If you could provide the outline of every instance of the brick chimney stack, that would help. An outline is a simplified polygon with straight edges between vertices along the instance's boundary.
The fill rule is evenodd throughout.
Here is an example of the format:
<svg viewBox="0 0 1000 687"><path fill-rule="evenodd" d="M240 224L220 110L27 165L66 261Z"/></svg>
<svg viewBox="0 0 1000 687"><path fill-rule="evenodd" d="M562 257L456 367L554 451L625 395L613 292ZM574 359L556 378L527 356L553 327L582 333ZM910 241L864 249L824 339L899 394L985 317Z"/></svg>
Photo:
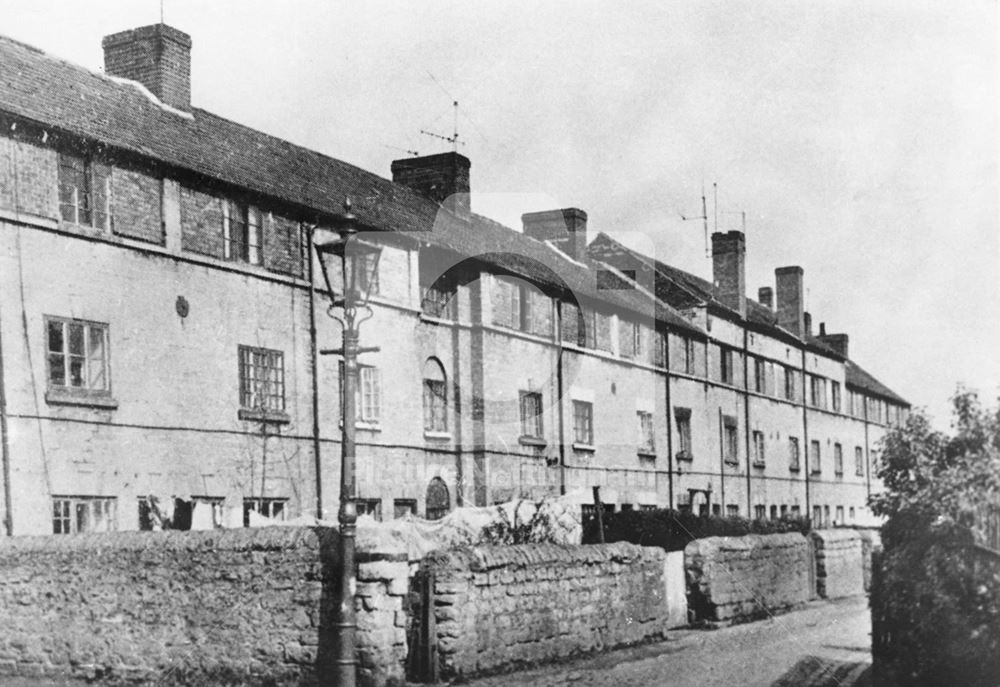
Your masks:
<svg viewBox="0 0 1000 687"><path fill-rule="evenodd" d="M803 269L798 266L788 266L775 269L776 283L777 320L780 326L801 337L805 336L803 292Z"/></svg>
<svg viewBox="0 0 1000 687"><path fill-rule="evenodd" d="M106 74L139 82L165 104L186 112L191 110L190 63L191 39L189 35L165 24L154 24L105 36L102 42L104 53L104 65Z"/></svg>
<svg viewBox="0 0 1000 687"><path fill-rule="evenodd" d="M758 302L766 308L773 310L773 289L770 287L760 287L758 291Z"/></svg>
<svg viewBox="0 0 1000 687"><path fill-rule="evenodd" d="M739 313L740 317L746 319L745 239L743 232L731 231L726 233L717 232L712 234L713 280L719 291L719 300L724 306Z"/></svg>
<svg viewBox="0 0 1000 687"><path fill-rule="evenodd" d="M391 171L394 182L406 186L445 207L461 218L468 219L471 213L470 192L470 173L471 163L469 159L455 152L450 152L426 156L406 158L395 160L391 163Z"/></svg>
<svg viewBox="0 0 1000 687"><path fill-rule="evenodd" d="M554 242L560 250L573 259L580 259L586 255L587 247L587 213L575 207L522 214L523 231L525 235L538 240Z"/></svg>
<svg viewBox="0 0 1000 687"><path fill-rule="evenodd" d="M826 334L825 323L820 324L819 340L845 358L849 357L848 353L849 349L849 337L846 333L830 334Z"/></svg>

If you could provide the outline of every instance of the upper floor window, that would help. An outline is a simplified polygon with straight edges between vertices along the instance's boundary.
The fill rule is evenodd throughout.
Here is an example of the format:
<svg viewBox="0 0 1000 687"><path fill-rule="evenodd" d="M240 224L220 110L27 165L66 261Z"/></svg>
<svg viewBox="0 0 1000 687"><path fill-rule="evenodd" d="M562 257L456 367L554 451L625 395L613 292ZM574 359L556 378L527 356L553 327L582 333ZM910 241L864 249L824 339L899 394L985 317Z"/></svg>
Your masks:
<svg viewBox="0 0 1000 687"><path fill-rule="evenodd" d="M734 374L733 351L725 346L718 346L719 353L720 379L723 383L730 384L734 384Z"/></svg>
<svg viewBox="0 0 1000 687"><path fill-rule="evenodd" d="M110 392L108 349L108 324L62 318L46 317L47 360L49 388L58 391L106 393Z"/></svg>
<svg viewBox="0 0 1000 687"><path fill-rule="evenodd" d="M814 375L809 377L810 385L810 403L815 407L823 408L826 406L825 379Z"/></svg>
<svg viewBox="0 0 1000 687"><path fill-rule="evenodd" d="M831 381L831 398L832 410L836 412L841 412L842 408L841 391L841 386L839 382L835 381Z"/></svg>
<svg viewBox="0 0 1000 687"><path fill-rule="evenodd" d="M691 412L690 408L674 407L674 414L676 422L678 438L678 447L677 458L680 460L693 460L692 448L691 427Z"/></svg>
<svg viewBox="0 0 1000 687"><path fill-rule="evenodd" d="M842 445L839 443L834 443L834 473L838 476L842 476L844 472L843 459L843 454Z"/></svg>
<svg viewBox="0 0 1000 687"><path fill-rule="evenodd" d="M819 474L821 471L821 466L820 443L817 439L810 442L810 454L809 458L810 462L810 472L814 474Z"/></svg>
<svg viewBox="0 0 1000 687"><path fill-rule="evenodd" d="M667 335L665 331L653 329L653 364L658 367L665 368L667 365Z"/></svg>
<svg viewBox="0 0 1000 687"><path fill-rule="evenodd" d="M764 433L756 430L753 433L753 465L761 467L765 465L765 452Z"/></svg>
<svg viewBox="0 0 1000 687"><path fill-rule="evenodd" d="M855 446L855 472L856 476L864 476L864 467L865 469L863 450L861 446Z"/></svg>
<svg viewBox="0 0 1000 687"><path fill-rule="evenodd" d="M542 336L551 336L552 319L551 300L534 286L526 282L508 277L496 277L493 298L493 324L511 328Z"/></svg>
<svg viewBox="0 0 1000 687"><path fill-rule="evenodd" d="M688 374L695 374L696 367L695 356L695 343L693 339L685 337L683 340L683 351L684 355L683 366L684 372Z"/></svg>
<svg viewBox="0 0 1000 687"><path fill-rule="evenodd" d="M433 317L450 320L457 319L457 290L454 283L439 280L433 284L424 288L421 309L424 314Z"/></svg>
<svg viewBox="0 0 1000 687"><path fill-rule="evenodd" d="M60 216L65 221L105 229L111 229L111 167L97 162L88 157L59 153L58 182Z"/></svg>
<svg viewBox="0 0 1000 687"><path fill-rule="evenodd" d="M285 390L283 360L283 353L276 350L246 346L239 346L239 355L240 406L243 410L260 413L283 413L285 409Z"/></svg>
<svg viewBox="0 0 1000 687"><path fill-rule="evenodd" d="M447 389L445 372L441 363L432 357L425 362L423 374L423 392L424 430L428 432L446 432L448 427L447 418Z"/></svg>
<svg viewBox="0 0 1000 687"><path fill-rule="evenodd" d="M655 454L655 448L653 418L652 413L645 411L637 411L638 445L638 451L640 454L651 455Z"/></svg>
<svg viewBox="0 0 1000 687"><path fill-rule="evenodd" d="M758 393L765 393L766 385L766 365L763 360L755 358L754 361L754 390Z"/></svg>
<svg viewBox="0 0 1000 687"><path fill-rule="evenodd" d="M800 452L799 439L796 437L789 437L789 470L795 472L800 471Z"/></svg>
<svg viewBox="0 0 1000 687"><path fill-rule="evenodd" d="M355 389L355 399L356 421L375 425L380 421L381 411L381 376L379 368L359 364L357 385ZM340 396L343 400L345 372L343 362L339 364Z"/></svg>
<svg viewBox="0 0 1000 687"><path fill-rule="evenodd" d="M733 464L738 463L738 426L736 418L732 416L724 415L722 419L723 425L723 445L725 462Z"/></svg>
<svg viewBox="0 0 1000 687"><path fill-rule="evenodd" d="M796 391L796 371L789 367L784 367L784 396L786 400L795 401L797 396Z"/></svg>
<svg viewBox="0 0 1000 687"><path fill-rule="evenodd" d="M53 534L69 534L113 531L117 529L117 522L116 499L112 497L53 497Z"/></svg>
<svg viewBox="0 0 1000 687"><path fill-rule="evenodd" d="M535 439L543 439L542 393L522 390L519 394L521 431L522 438Z"/></svg>
<svg viewBox="0 0 1000 687"><path fill-rule="evenodd" d="M573 400L574 443L592 446L594 441L593 424L593 404L585 401Z"/></svg>
<svg viewBox="0 0 1000 687"><path fill-rule="evenodd" d="M242 202L230 201L223 201L223 223L224 257L228 260L238 261L256 265L261 263L262 231L262 220L260 211L255 207Z"/></svg>

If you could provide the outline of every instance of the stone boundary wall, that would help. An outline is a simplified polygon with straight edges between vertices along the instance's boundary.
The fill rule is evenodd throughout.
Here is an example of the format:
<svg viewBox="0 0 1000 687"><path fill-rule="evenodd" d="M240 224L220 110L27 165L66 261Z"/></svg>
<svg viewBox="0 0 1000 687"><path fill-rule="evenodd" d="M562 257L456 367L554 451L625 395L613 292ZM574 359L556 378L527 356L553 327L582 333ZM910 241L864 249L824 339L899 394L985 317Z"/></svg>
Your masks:
<svg viewBox="0 0 1000 687"><path fill-rule="evenodd" d="M695 621L730 622L756 618L771 611L788 608L808 601L813 593L810 578L812 552L808 540L798 532L769 535L749 535L738 537L713 537L692 541L685 549L685 565L688 588L688 604Z"/></svg>
<svg viewBox="0 0 1000 687"><path fill-rule="evenodd" d="M863 585L865 593L870 593L872 584L872 569L874 552L882 550L882 545L880 531L875 529L860 529L856 530L861 537L862 543L862 557Z"/></svg>
<svg viewBox="0 0 1000 687"><path fill-rule="evenodd" d="M661 549L617 543L582 546L544 544L461 548L432 553L423 560L418 576L433 573L435 584L433 593L440 676L446 680L543 662L663 637L669 621L664 574L665 553Z"/></svg>
<svg viewBox="0 0 1000 687"><path fill-rule="evenodd" d="M858 532L852 529L827 529L811 531L811 537L815 548L816 566L816 590L820 597L828 599L865 594L863 562L862 537Z"/></svg>
<svg viewBox="0 0 1000 687"><path fill-rule="evenodd" d="M77 679L108 684L152 682L166 684L310 685L331 671L335 652L334 618L338 580L337 531L326 528L271 527L267 528L179 532L128 532L72 536L18 537L0 540L0 680L7 676ZM408 584L405 551L373 552L361 545L358 556L358 648L361 684L376 686L402 683L405 658L405 600Z"/></svg>

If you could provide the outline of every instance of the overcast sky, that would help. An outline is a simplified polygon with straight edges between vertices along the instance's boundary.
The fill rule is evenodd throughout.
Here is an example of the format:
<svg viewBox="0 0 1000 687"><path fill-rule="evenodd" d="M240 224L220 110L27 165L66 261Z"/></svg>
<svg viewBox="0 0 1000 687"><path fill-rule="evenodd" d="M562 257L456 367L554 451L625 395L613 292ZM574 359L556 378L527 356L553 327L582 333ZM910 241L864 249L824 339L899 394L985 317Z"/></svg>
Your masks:
<svg viewBox="0 0 1000 687"><path fill-rule="evenodd" d="M459 101L460 152L472 159L473 208L517 228L521 212L576 205L588 212L591 235L603 230L666 261L710 279L701 223L681 220L680 213L698 214L703 180L713 213L712 182L718 182L719 230L738 228L746 211L748 292L773 283L775 266L802 265L814 326L849 334L852 357L912 403L928 408L942 428L948 425L948 398L960 381L993 400L1000 389L1000 232L998 218L997 19L995 2L747 2L601 3L471 2L369 3L164 0L165 21L193 36L193 104L387 176L391 160L414 150L427 154L450 149L448 144L420 134L421 129L451 134L454 98ZM96 70L102 66L102 35L159 21L160 0L0 1L0 32Z"/></svg>

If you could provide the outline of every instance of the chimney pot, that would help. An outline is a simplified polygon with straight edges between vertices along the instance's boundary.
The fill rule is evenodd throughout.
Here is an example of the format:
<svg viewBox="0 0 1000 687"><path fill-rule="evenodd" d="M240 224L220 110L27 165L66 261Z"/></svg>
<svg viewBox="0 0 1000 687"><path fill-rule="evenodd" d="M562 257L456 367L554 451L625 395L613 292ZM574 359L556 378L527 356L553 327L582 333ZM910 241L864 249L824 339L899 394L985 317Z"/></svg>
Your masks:
<svg viewBox="0 0 1000 687"><path fill-rule="evenodd" d="M163 103L186 112L191 110L190 63L191 39L189 35L165 24L154 24L105 36L102 41L106 74L139 82Z"/></svg>
<svg viewBox="0 0 1000 687"><path fill-rule="evenodd" d="M773 289L770 287L764 286L766 287L760 287L758 291L758 300L763 306L773 310Z"/></svg>
<svg viewBox="0 0 1000 687"><path fill-rule="evenodd" d="M826 336L826 331L825 322L821 322L819 326L819 336L821 337Z"/></svg>
<svg viewBox="0 0 1000 687"><path fill-rule="evenodd" d="M420 194L444 206L463 219L468 219L471 213L470 192L470 173L471 163L469 159L455 152L450 152L426 156L406 158L395 160L391 163L391 171L394 182L408 187Z"/></svg>
<svg viewBox="0 0 1000 687"><path fill-rule="evenodd" d="M537 240L554 242L565 254L574 259L580 259L586 255L587 245L587 213L579 208L560 209L522 214L523 234Z"/></svg>
<svg viewBox="0 0 1000 687"><path fill-rule="evenodd" d="M744 233L737 231L725 233L717 232L712 234L713 280L718 291L720 302L726 307L737 312L741 318L746 319L745 240Z"/></svg>
<svg viewBox="0 0 1000 687"><path fill-rule="evenodd" d="M778 325L801 337L805 335L803 300L803 269L799 266L788 266L775 269L776 285L776 305Z"/></svg>

